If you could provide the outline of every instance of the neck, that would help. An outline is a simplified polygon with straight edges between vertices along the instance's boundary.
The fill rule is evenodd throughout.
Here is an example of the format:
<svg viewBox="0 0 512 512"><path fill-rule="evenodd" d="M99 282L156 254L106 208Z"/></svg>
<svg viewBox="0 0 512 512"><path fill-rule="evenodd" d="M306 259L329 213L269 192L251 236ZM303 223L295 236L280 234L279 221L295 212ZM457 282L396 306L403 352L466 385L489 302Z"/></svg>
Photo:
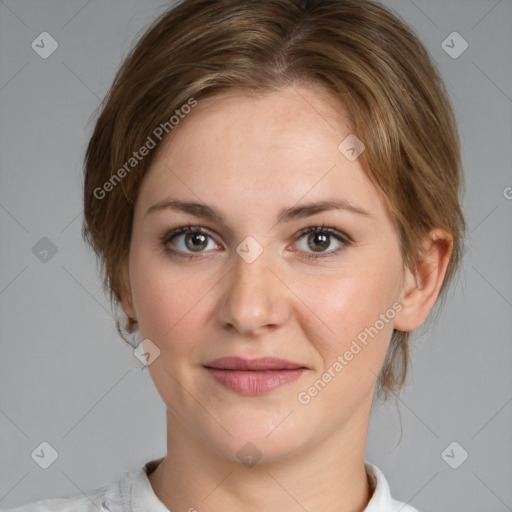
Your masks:
<svg viewBox="0 0 512 512"><path fill-rule="evenodd" d="M173 414L168 412L168 454L149 478L153 489L160 500L172 511L191 511L212 512L220 510L227 512L243 510L249 512L278 512L295 509L311 512L323 511L360 512L364 511L373 492L368 480L364 463L365 457L364 453L369 419L369 415L365 415L321 443L288 458L248 467L238 461L233 461L210 450L182 426Z"/></svg>

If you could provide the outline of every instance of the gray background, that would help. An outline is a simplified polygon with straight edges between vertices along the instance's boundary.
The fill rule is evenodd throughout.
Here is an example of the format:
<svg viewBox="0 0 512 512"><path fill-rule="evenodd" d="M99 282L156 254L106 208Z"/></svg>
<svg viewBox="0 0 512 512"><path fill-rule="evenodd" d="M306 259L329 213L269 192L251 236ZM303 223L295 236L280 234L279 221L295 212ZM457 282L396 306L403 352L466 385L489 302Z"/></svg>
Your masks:
<svg viewBox="0 0 512 512"><path fill-rule="evenodd" d="M165 2L134 0L5 1L0 1L0 168L1 176L0 199L0 505L7 508L38 499L75 494L106 483L165 453L165 409L147 373L116 333L110 309L102 291L94 258L81 239L81 168L84 149L92 129L91 118L126 53L141 30L169 5ZM395 497L426 511L512 511L512 268L512 188L512 100L512 1L385 0L414 27L437 63L448 87L460 126L466 182L463 204L470 231L460 277L435 328L421 330L412 343L413 364L408 384L395 402L374 405L366 456L384 471ZM59 458L45 471L32 460L31 453L44 440L57 450ZM60 46L48 59L42 59L30 46L42 31L48 31ZM440 43L455 30L470 44L459 58L449 57ZM41 262L31 248L45 236L58 248L56 254ZM450 455L453 462L466 450L470 456L455 470L440 455L453 440L459 444Z"/></svg>

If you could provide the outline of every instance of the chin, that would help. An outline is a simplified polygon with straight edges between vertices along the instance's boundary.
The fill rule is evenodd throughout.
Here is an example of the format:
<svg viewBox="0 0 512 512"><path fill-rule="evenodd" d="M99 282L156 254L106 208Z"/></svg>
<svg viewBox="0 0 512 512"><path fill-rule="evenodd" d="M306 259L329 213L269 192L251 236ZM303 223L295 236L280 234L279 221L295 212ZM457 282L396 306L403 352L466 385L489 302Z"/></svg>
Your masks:
<svg viewBox="0 0 512 512"><path fill-rule="evenodd" d="M276 436L273 440L264 436L258 438L252 435L242 436L228 440L224 439L220 440L210 439L210 448L218 454L227 459L234 462L241 463L248 467L252 467L257 464L259 465L276 463L291 457L302 450L308 444L305 439L300 439L287 436Z"/></svg>
<svg viewBox="0 0 512 512"><path fill-rule="evenodd" d="M240 411L232 415L228 414L220 415L218 419L231 417L231 421L225 423L231 436L224 431L220 432L220 428L209 429L200 433L203 440L214 452L231 461L240 462L249 467L255 464L273 463L290 457L311 445L316 435L316 429L303 417L299 417L300 410L296 410L289 414L293 410L290 406L284 414L277 414L252 410Z"/></svg>

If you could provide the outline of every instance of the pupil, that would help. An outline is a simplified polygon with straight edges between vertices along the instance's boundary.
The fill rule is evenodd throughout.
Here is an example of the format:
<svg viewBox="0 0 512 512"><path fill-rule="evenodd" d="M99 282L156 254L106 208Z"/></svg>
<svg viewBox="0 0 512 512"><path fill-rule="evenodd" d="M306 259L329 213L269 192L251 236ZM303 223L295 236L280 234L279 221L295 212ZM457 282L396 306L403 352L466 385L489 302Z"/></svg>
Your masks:
<svg viewBox="0 0 512 512"><path fill-rule="evenodd" d="M206 240L206 236L201 234L193 234L186 237L186 243L189 249L201 248L199 249L201 249L208 244L205 244ZM192 240L192 244L188 243Z"/></svg>
<svg viewBox="0 0 512 512"><path fill-rule="evenodd" d="M328 247L329 246L329 242L327 241L328 235L322 234L313 234L313 238L315 241L315 245L319 239L320 241L319 245L315 246L318 248L320 244L320 249L324 249ZM316 248L310 246L312 249L318 252Z"/></svg>

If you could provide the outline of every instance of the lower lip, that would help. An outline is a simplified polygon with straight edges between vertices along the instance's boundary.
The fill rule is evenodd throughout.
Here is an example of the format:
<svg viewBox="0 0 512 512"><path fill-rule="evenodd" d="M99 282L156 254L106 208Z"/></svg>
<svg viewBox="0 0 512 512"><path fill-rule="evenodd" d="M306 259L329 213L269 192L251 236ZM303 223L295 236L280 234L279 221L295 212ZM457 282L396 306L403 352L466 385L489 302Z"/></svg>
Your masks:
<svg viewBox="0 0 512 512"><path fill-rule="evenodd" d="M270 392L282 386L299 379L304 371L304 368L288 370L247 371L206 368L209 372L216 380L227 388L235 392L245 395L250 395L254 396Z"/></svg>

